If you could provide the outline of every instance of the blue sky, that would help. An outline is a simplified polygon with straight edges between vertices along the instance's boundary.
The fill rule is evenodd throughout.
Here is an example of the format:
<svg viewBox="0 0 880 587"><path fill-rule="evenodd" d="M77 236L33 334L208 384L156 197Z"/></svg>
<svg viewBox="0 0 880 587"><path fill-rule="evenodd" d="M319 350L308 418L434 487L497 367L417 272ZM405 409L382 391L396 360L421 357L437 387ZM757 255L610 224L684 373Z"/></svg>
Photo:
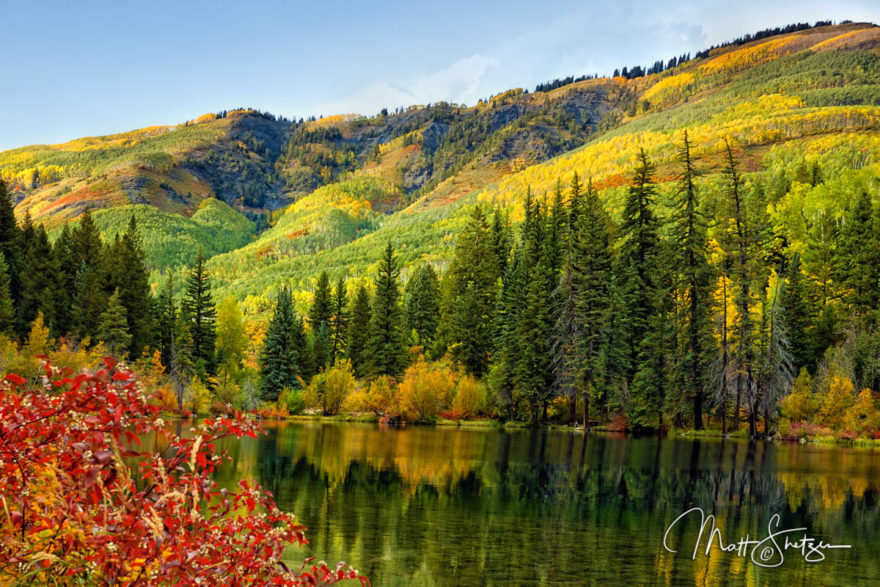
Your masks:
<svg viewBox="0 0 880 587"><path fill-rule="evenodd" d="M771 26L823 19L880 22L880 3L876 0L680 0L676 2L605 0L487 2L452 0L420 3L315 1L310 3L261 0L230 2L89 0L60 2L0 0L0 52L3 68L0 85L0 150L29 144L57 142L159 124L175 124L207 113L245 105L292 117L350 112L373 114L380 109L442 100L467 103L513 87L533 88L536 83L572 74L609 73L616 67L650 63Z"/></svg>

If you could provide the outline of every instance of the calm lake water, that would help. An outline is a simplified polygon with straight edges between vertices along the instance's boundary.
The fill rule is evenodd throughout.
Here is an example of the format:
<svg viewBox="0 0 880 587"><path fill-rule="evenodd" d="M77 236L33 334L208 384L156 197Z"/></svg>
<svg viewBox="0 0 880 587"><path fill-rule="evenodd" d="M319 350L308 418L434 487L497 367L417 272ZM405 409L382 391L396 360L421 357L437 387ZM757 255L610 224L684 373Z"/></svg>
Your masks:
<svg viewBox="0 0 880 587"><path fill-rule="evenodd" d="M268 426L266 436L224 444L233 461L218 472L217 480L230 485L243 475L255 479L275 494L278 503L308 526L309 554L328 561L346 560L370 578L374 585L800 585L880 585L880 519L878 515L879 451L737 441L639 438L559 431L427 428L388 429L360 424L282 423ZM707 557L703 546L692 561L699 523L692 515L674 526L667 539L671 553L662 545L668 525L692 506L715 515L724 544L766 538L772 515L782 516L777 530L806 527L808 536L853 548L824 550L824 562L806 563L800 550L788 549L780 566L765 569L743 556L713 548ZM779 561L778 548L771 550L767 565ZM804 531L788 536L792 542L803 537Z"/></svg>

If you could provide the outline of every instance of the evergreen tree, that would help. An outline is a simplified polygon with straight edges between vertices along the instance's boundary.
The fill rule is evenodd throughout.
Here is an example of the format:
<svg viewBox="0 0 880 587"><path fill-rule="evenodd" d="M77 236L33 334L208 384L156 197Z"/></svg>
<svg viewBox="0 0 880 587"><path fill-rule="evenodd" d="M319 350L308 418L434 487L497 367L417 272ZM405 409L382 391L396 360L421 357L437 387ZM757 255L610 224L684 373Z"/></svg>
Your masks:
<svg viewBox="0 0 880 587"><path fill-rule="evenodd" d="M131 343L129 349L132 357L138 356L150 345L153 333L152 312L152 300L145 254L134 216L132 214L125 232L121 239L117 255L113 257L116 268L114 282L120 293L120 300L126 309Z"/></svg>
<svg viewBox="0 0 880 587"><path fill-rule="evenodd" d="M724 171L728 184L728 192L729 214L732 226L731 253L735 258L734 284L735 292L734 297L737 310L735 329L734 357L737 367L736 390L732 427L735 431L738 426L740 408L744 395L749 409L750 433L756 436L756 388L753 370L754 354L754 326L751 314L753 299L751 279L754 241L748 219L740 173L729 141L725 140L726 154L726 166Z"/></svg>
<svg viewBox="0 0 880 587"><path fill-rule="evenodd" d="M0 252L0 335L4 335L10 337L14 335L15 318L15 311L10 290L10 280L8 270L8 266L2 252Z"/></svg>
<svg viewBox="0 0 880 587"><path fill-rule="evenodd" d="M612 333L609 327L613 322L611 312L611 272L613 260L611 245L610 221L592 185L588 185L582 208L575 221L575 229L571 246L574 299L574 316L577 330L575 354L579 366L584 404L583 423L585 428L589 426L590 395L596 399L600 408L605 411L607 390L604 381L610 340L606 337L613 335L616 341L618 333Z"/></svg>
<svg viewBox="0 0 880 587"><path fill-rule="evenodd" d="M116 289L109 299L107 307L102 314L96 332L97 339L104 343L110 352L122 358L126 356L131 340L131 336L129 332L126 308L121 302L120 292Z"/></svg>
<svg viewBox="0 0 880 587"><path fill-rule="evenodd" d="M24 219L20 238L24 253L23 258L26 269L20 276L21 291L19 296L18 319L18 331L21 336L29 330L30 325L39 313L43 314L45 322L52 332L57 333L55 326L55 299L57 288L55 280L57 273L51 248L44 226L34 227L28 213Z"/></svg>
<svg viewBox="0 0 880 587"><path fill-rule="evenodd" d="M322 370L330 361L330 352L332 347L330 322L333 314L333 294L327 273L323 271L319 276L314 294L314 299L309 311L309 320L312 336L313 357L316 371Z"/></svg>
<svg viewBox="0 0 880 587"><path fill-rule="evenodd" d="M356 376L363 377L368 373L368 362L366 352L367 341L369 340L369 328L371 313L371 300L370 295L365 286L360 285L357 289L353 300L348 327L346 353L351 362Z"/></svg>
<svg viewBox="0 0 880 587"><path fill-rule="evenodd" d="M446 276L448 284L442 319L447 322L443 328L445 341L455 359L463 365L468 372L478 377L485 373L488 367L492 343L491 334L499 273L497 257L491 230L481 207L475 206L464 228L458 236L452 262Z"/></svg>
<svg viewBox="0 0 880 587"><path fill-rule="evenodd" d="M811 357L808 327L810 323L810 315L808 301L802 276L800 255L795 253L788 265L787 276L787 282L780 293L780 318L788 339L792 373L799 373L801 369L815 362L815 358Z"/></svg>
<svg viewBox="0 0 880 587"><path fill-rule="evenodd" d="M73 332L76 321L72 306L75 298L76 277L79 266L74 256L74 234L71 230L69 223L64 223L60 234L54 243L52 252L55 266L57 272L54 279L55 283L55 328L57 333L62 336Z"/></svg>
<svg viewBox="0 0 880 587"><path fill-rule="evenodd" d="M515 330L519 352L512 365L512 373L515 386L528 402L531 422L535 423L541 418L546 418L547 405L553 393L553 364L551 344L553 328L552 296L558 277L553 271L552 256L553 219L548 216L546 205L536 204L534 211L529 214L531 220L523 227L522 244L522 268L525 279L523 297L517 313Z"/></svg>
<svg viewBox="0 0 880 587"><path fill-rule="evenodd" d="M849 209L840 236L836 260L838 279L844 294L843 298L857 318L872 319L880 301L880 239L877 218L871 199L867 192L862 192Z"/></svg>
<svg viewBox="0 0 880 587"><path fill-rule="evenodd" d="M214 374L215 364L216 312L211 292L210 280L208 276L203 253L200 249L195 263L189 274L183 299L181 305L182 316L188 327L192 340L192 355L197 371L201 374Z"/></svg>
<svg viewBox="0 0 880 587"><path fill-rule="evenodd" d="M260 354L259 361L262 377L261 396L264 401L276 401L285 387L295 388L299 385L297 378L300 365L300 355L298 351L302 341L297 339L297 329L301 333L301 324L295 315L291 294L285 285L279 293L274 312L268 328L263 348Z"/></svg>
<svg viewBox="0 0 880 587"><path fill-rule="evenodd" d="M375 286L375 292L369 326L369 338L366 345L367 357L372 375L399 375L404 371L407 361L407 350L400 299L398 279L400 270L392 246L389 242L379 263Z"/></svg>
<svg viewBox="0 0 880 587"><path fill-rule="evenodd" d="M22 249L20 240L21 234L14 212L14 206L11 197L8 193L6 184L0 179L0 251L7 265L10 292L12 296L13 306L18 306L21 292L20 273L20 267L21 261L20 256Z"/></svg>
<svg viewBox="0 0 880 587"><path fill-rule="evenodd" d="M193 340L191 332L191 322L185 320L181 312L177 318L171 349L171 358L169 371L170 379L177 397L179 409L183 410L184 391L191 383L196 372L193 348Z"/></svg>
<svg viewBox="0 0 880 587"><path fill-rule="evenodd" d="M563 243L563 269L555 299L557 303L554 309L555 331L553 365L557 385L568 398L569 404L569 423L576 423L577 383L578 360L576 350L581 328L576 312L577 298L575 269L574 265L579 213L582 205L580 201L581 191L578 175L574 173L571 183L571 191L568 204ZM557 193L561 193L561 185L557 180Z"/></svg>
<svg viewBox="0 0 880 587"><path fill-rule="evenodd" d="M172 275L168 270L165 284L160 291L155 310L156 314L156 332L158 345L161 355L162 364L171 367L173 357L175 337L177 332L178 312L174 297Z"/></svg>
<svg viewBox="0 0 880 587"><path fill-rule="evenodd" d="M683 171L679 181L679 200L673 228L673 243L676 250L677 296L679 307L677 313L678 330L681 334L677 362L681 382L680 389L685 399L691 401L694 428L700 430L703 426L703 410L705 399L706 368L710 360L712 346L711 315L711 269L708 258L708 243L705 218L698 208L697 192L695 182L697 174L691 154L691 144L686 130L678 156Z"/></svg>
<svg viewBox="0 0 880 587"><path fill-rule="evenodd" d="M622 291L627 309L628 336L627 341L628 351L626 377L631 399L626 407L629 420L634 426L648 427L658 425L663 404L665 371L659 356L665 348L661 333L656 328L665 326L665 316L661 315L663 294L661 278L659 223L654 210L656 188L653 178L654 169L645 152L641 149L633 180L633 185L628 189L621 228L622 239L617 272L623 278Z"/></svg>
<svg viewBox="0 0 880 587"><path fill-rule="evenodd" d="M432 265L423 263L415 272L406 285L404 296L404 306L407 332L413 333L413 344L429 348L435 339L439 318L439 283L437 275Z"/></svg>
<svg viewBox="0 0 880 587"><path fill-rule="evenodd" d="M331 364L335 364L338 359L344 356L346 345L348 322L348 301L345 278L340 277L334 290L333 297L333 303L331 321Z"/></svg>
<svg viewBox="0 0 880 587"><path fill-rule="evenodd" d="M95 329L100 317L107 305L108 296L105 287L107 274L105 260L105 252L101 238L88 207L80 218L78 227L73 231L72 241L72 262L77 271L74 280L74 297L72 306L74 322L73 329L78 338L84 338L95 334Z"/></svg>

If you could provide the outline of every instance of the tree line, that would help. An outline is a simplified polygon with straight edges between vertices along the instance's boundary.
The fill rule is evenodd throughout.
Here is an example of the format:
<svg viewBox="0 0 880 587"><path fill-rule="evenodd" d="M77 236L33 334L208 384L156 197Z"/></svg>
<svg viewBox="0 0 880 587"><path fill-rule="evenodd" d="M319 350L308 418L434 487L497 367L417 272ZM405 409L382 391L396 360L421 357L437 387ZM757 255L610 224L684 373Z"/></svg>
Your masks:
<svg viewBox="0 0 880 587"><path fill-rule="evenodd" d="M878 384L880 338L875 334L880 278L880 211L864 192L841 219L815 229L817 240L803 253L789 246L785 234L766 220L766 194L760 182L745 183L735 149L726 143L720 171L724 182L711 199L700 193L698 177L707 171L695 158L686 132L677 153L677 188L671 213L658 206L654 163L641 150L619 221L612 218L590 181L583 183L577 173L549 197L525 196L523 221L514 229L506 212L476 206L458 238L450 266L441 277L429 263L417 267L402 290L394 248L389 244L379 264L372 294L363 286L348 300L344 279L333 288L322 274L306 321L295 316L289 290L281 292L262 357L263 399L276 400L283 389L347 357L358 377L400 376L420 353L437 361L446 356L489 387L496 415L503 419L546 420L549 407L560 398L567 402L570 420L587 426L623 417L628 428L658 429L672 425L704 428L712 419L726 432L745 426L753 437L771 431L782 399L790 395L796 375L824 377L841 369L865 388ZM809 259L810 275L805 272L801 253Z"/></svg>

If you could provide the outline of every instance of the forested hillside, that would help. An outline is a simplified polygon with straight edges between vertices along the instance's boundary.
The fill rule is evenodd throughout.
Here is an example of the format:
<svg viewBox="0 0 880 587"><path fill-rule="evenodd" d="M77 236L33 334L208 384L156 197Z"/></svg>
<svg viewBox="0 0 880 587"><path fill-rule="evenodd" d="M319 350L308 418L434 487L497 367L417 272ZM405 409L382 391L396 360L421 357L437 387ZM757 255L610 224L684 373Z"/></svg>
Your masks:
<svg viewBox="0 0 880 587"><path fill-rule="evenodd" d="M871 24L816 24L764 31L691 56L621 70L615 78L573 78L543 84L530 93L514 89L469 107L441 103L368 117L340 116L291 122L252 111L221 113L185 125L0 153L0 168L27 234L63 235L61 226L91 205L89 241L103 235L105 256L111 254L116 233L137 244L154 295L151 348L178 383L177 397L205 410L209 399L268 403L274 409L370 412L389 419L431 420L441 413L539 421L554 419L644 428L718 425L727 432L746 420L752 436L803 423L868 435L880 426L870 390L880 388L876 329L880 282L880 167L880 29ZM36 305L14 310L10 329L23 336L30 319L54 311ZM120 282L107 259L100 303L109 304ZM59 265L69 244L59 236L54 247ZM63 322L49 322L52 335L67 335ZM109 319L121 312L105 307L92 310Z"/></svg>

